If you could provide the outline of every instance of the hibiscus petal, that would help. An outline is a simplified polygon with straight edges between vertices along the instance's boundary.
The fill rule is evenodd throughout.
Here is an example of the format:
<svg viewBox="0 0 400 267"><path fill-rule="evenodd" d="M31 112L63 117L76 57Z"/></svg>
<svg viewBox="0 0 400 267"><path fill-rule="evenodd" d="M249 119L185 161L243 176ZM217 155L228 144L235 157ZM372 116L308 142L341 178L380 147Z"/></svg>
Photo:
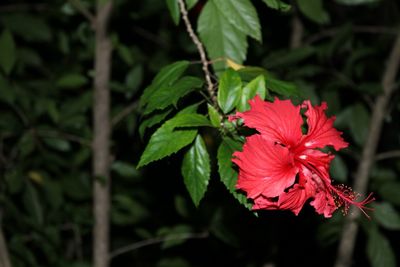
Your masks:
<svg viewBox="0 0 400 267"><path fill-rule="evenodd" d="M254 128L268 139L274 142L277 141L287 146L295 146L302 137L301 126L303 122L300 112L300 106L294 106L290 100L279 100L277 97L273 103L264 101L257 95L255 98L249 101L250 106L250 110L242 113L238 111L233 118L242 118L246 127Z"/></svg>
<svg viewBox="0 0 400 267"><path fill-rule="evenodd" d="M315 209L318 214L323 214L325 218L330 218L335 210L337 209L337 207L331 194L327 191L320 191L315 195L314 200L310 203Z"/></svg>
<svg viewBox="0 0 400 267"><path fill-rule="evenodd" d="M299 213L306 201L309 197L305 189L297 185L295 185L295 187L291 189L288 193L283 193L279 198L279 208L283 210L291 210L296 216Z"/></svg>
<svg viewBox="0 0 400 267"><path fill-rule="evenodd" d="M254 204L252 208L254 210L261 210L259 209L266 210L276 210L278 209L278 205L277 201L273 201L271 198L267 198L261 195L254 199Z"/></svg>
<svg viewBox="0 0 400 267"><path fill-rule="evenodd" d="M306 149L301 152L301 153L297 155L298 159L302 165L307 167L308 168L312 168L314 171L319 173L321 177L325 177L323 178L329 177L329 165L332 159L334 159L334 155L327 153L314 149ZM302 172L304 172L305 171L303 167ZM331 179L326 180L329 182L330 180Z"/></svg>
<svg viewBox="0 0 400 267"><path fill-rule="evenodd" d="M315 185L311 179L307 176L304 171L299 171L299 184L295 184L293 188L292 188L286 193L281 194L278 201L279 209L287 210L291 210L295 215L299 215L298 214L308 199L314 196L315 192Z"/></svg>
<svg viewBox="0 0 400 267"><path fill-rule="evenodd" d="M298 169L295 167L292 155L287 148L277 144L275 144L258 134L256 134L247 138L242 152L235 152L234 157L232 161L239 166L239 177L236 187L246 192L248 197L254 199L261 194L267 197L275 197L283 193L285 189L293 185Z"/></svg>
<svg viewBox="0 0 400 267"><path fill-rule="evenodd" d="M327 108L326 102L324 102L319 106L313 107L309 100L303 102L303 107L308 109L305 113L307 117L308 130L308 134L304 138L301 143L307 148L323 148L326 146L333 146L335 150L339 150L348 146L348 143L344 141L342 137L340 132L333 127L333 125L335 118L334 116L329 118L326 116L325 111Z"/></svg>
<svg viewBox="0 0 400 267"><path fill-rule="evenodd" d="M315 173L307 168L308 167L302 166L299 172L299 184L302 185L303 183L304 187L308 187L309 197L313 197L315 199L309 203L313 206L318 214L323 214L327 218L331 217L333 212L337 209L329 187L327 187L327 183L331 184L330 183L329 176L323 177Z"/></svg>

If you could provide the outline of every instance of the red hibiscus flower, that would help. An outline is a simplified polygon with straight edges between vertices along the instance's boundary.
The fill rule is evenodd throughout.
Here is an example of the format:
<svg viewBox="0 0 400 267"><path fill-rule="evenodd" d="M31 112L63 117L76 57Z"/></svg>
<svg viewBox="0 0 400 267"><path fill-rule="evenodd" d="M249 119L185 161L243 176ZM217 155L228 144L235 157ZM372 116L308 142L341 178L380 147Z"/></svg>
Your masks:
<svg viewBox="0 0 400 267"><path fill-rule="evenodd" d="M325 102L318 106L312 106L310 101L305 101L299 106L294 106L290 100L280 100L276 98L274 102L265 102L257 96L250 102L250 110L231 116L232 120L242 118L245 126L256 129L258 133L247 138L242 152L235 152L233 156L233 162L239 166L239 177L236 187L246 192L248 197L254 200L253 209L284 210L290 210L297 215L307 200L312 199L310 203L315 209L318 214L323 214L326 218L331 217L333 212L341 206L346 214L351 204L356 205L365 213L365 205L374 200L371 194L363 201L357 202L358 195L349 188L343 185L332 185L329 173L329 164L334 157L331 153L320 151L327 146L332 146L336 151L349 146L343 139L340 132L333 127L334 117L328 118L325 113L327 106ZM306 124L301 113L301 109L305 109Z"/></svg>

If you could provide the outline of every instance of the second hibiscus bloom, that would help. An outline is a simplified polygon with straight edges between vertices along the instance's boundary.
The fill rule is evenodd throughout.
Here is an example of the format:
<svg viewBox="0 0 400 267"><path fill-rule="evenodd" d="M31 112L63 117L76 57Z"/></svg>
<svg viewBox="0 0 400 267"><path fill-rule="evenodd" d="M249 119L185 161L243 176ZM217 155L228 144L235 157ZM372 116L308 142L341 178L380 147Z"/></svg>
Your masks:
<svg viewBox="0 0 400 267"><path fill-rule="evenodd" d="M370 196L362 202L355 202L358 195L343 185L337 186L332 185L329 173L329 165L334 156L330 153L326 153L319 150L327 146L332 146L336 151L348 146L341 136L340 132L333 127L334 117L328 118L325 113L327 107L326 102L319 106L312 106L310 101L304 101L302 105L296 106L292 104L290 100L280 100L276 98L274 102L266 102L257 96L250 103L250 110L245 112L239 112L230 119L242 118L246 127L257 129L258 133L247 138L242 152L235 152L233 156L233 162L239 166L239 175L237 188L247 192L247 197L254 200L253 209L273 209L290 210L297 215L307 200L312 199L310 203L315 209L317 213L322 214L326 217L331 217L333 212L339 207L343 207L346 213L350 204L357 205L361 210L366 209L364 205L373 200ZM301 109L305 109L306 124L301 113Z"/></svg>

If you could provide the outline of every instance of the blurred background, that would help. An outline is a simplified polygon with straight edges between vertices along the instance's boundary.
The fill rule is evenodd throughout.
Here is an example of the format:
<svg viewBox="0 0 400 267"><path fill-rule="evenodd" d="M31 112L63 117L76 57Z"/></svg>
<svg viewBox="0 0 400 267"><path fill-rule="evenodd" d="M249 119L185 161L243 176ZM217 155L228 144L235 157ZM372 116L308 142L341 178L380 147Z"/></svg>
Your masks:
<svg viewBox="0 0 400 267"><path fill-rule="evenodd" d="M178 60L189 60L193 62L192 74L202 77L198 53L182 22L176 27L164 0L133 1L115 0L109 24L109 36L112 44L111 77L111 157L110 266L153 266L162 267L217 266L273 267L288 266L334 266L345 217L339 211L329 220L320 216L307 204L298 217L286 211L260 211L257 216L238 203L219 181L215 164L208 191L197 209L186 191L180 172L181 155L175 155L137 170L136 165L152 131L138 128L143 119L137 102L143 90L162 67ZM95 37L90 12L95 12L94 1L78 0L46 0L38 1L2 0L0 4L0 248L0 266L10 267L5 262L8 257L13 267L92 267L93 239L93 184L91 141L94 135L92 123ZM253 0L262 28L262 43L249 38L245 65L263 67L281 79L292 82L301 94L298 99L311 99L314 105L326 100L329 107L328 113L337 117L336 124L351 146L337 154L331 168L332 177L338 183L352 184L366 146L375 102L383 93L383 79L392 48L399 30L400 4L397 0L373 0L289 1L293 8L272 9L274 1ZM374 192L376 199L371 221L360 217L361 226L350 266L394 267L399 260L400 242L400 127L399 74L391 85L393 90L383 111L382 130L377 137L377 147L368 176L368 192ZM189 17L194 27L206 1L194 1ZM214 133L205 134L209 150L215 152Z"/></svg>

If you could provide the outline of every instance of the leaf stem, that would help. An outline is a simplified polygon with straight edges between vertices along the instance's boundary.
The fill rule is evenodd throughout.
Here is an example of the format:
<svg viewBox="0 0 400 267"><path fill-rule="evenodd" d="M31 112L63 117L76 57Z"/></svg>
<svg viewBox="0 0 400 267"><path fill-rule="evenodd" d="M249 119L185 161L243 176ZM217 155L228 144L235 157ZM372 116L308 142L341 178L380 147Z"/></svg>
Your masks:
<svg viewBox="0 0 400 267"><path fill-rule="evenodd" d="M113 117L111 121L111 125L114 127L115 126L126 117L129 115L138 108L140 102L136 101L131 104L125 107L122 111L118 113Z"/></svg>
<svg viewBox="0 0 400 267"><path fill-rule="evenodd" d="M180 10L182 14L182 18L185 24L187 31L193 42L196 46L201 58L203 73L204 71L206 81L207 83L207 89L211 99L214 106L217 107L217 100L214 88L214 85L211 79L211 74L208 68L209 62L207 59L205 50L203 45L196 34L195 33L188 17L188 12L186 9L185 5L184 0L178 0L178 3L180 7Z"/></svg>
<svg viewBox="0 0 400 267"><path fill-rule="evenodd" d="M115 250L110 253L110 261L114 258L122 254L133 251L140 248L168 241L177 240L198 239L203 239L208 237L210 233L206 232L203 232L199 233L184 233L172 235L168 235L163 237L157 237L144 240L119 248Z"/></svg>
<svg viewBox="0 0 400 267"><path fill-rule="evenodd" d="M1 210L0 211L0 266L5 267L12 267L6 241L5 237L4 237L2 225Z"/></svg>
<svg viewBox="0 0 400 267"><path fill-rule="evenodd" d="M79 1L81 0L69 0L69 1L74 8L80 13L89 21L92 26L94 25L96 17L95 19L94 15Z"/></svg>
<svg viewBox="0 0 400 267"><path fill-rule="evenodd" d="M392 150L394 151L389 151L380 153L375 156L375 161L385 160L388 159L393 158L400 157L400 150Z"/></svg>

